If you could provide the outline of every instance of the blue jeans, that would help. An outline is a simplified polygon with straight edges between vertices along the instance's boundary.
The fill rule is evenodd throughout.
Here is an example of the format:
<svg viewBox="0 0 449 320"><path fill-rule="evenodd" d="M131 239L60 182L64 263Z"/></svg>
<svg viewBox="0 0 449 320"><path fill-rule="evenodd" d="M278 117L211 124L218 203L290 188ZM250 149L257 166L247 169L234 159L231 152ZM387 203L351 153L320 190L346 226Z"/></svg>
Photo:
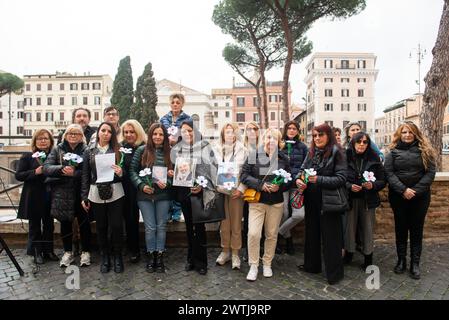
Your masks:
<svg viewBox="0 0 449 320"><path fill-rule="evenodd" d="M170 206L171 201L167 200L162 200L158 201L138 201L138 205L140 209L144 221L145 229L145 236L146 248L147 252L161 251L165 251L166 233L166 226L168 218L168 213Z"/></svg>

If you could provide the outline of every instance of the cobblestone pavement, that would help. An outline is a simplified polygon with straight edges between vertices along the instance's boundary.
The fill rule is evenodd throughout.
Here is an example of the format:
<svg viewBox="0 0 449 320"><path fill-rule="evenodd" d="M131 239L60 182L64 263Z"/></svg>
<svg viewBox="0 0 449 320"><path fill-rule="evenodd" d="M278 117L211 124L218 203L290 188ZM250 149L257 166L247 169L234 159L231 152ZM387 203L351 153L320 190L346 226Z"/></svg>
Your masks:
<svg viewBox="0 0 449 320"><path fill-rule="evenodd" d="M337 285L329 286L322 275L306 274L299 271L296 265L303 261L303 252L297 252L294 256L276 255L273 265L274 277L265 279L260 272L257 282L248 282L245 278L249 267L243 263L240 271L231 269L229 264L222 267L215 265L215 260L219 252L219 248L209 248L209 269L207 275L203 276L193 271L189 272L183 271L186 257L186 248L169 248L166 258L167 273L163 274L150 274L145 271L143 261L133 265L126 262L124 274L116 274L112 271L107 274L99 274L99 256L93 253L93 265L80 269L80 290L68 290L65 285L68 275L59 266L59 262L48 262L40 267L39 273L33 274L34 265L31 258L25 255L25 250L17 249L12 251L25 271L25 276L21 278L4 251L0 256L0 300L31 299L82 299L95 300L124 299L160 299L164 300L191 299L206 300L210 299L231 300L245 300L256 299L260 300L319 299L387 299L391 300L406 299L440 299L449 300L449 244L435 244L427 243L424 248L421 266L422 272L421 280L412 280L407 274L397 275L392 272L396 258L393 244L377 244L375 248L374 261L380 268L380 287L377 291L367 289L365 283L369 275L362 272L358 267L362 260L362 255L356 254L353 264L345 268L345 279Z"/></svg>

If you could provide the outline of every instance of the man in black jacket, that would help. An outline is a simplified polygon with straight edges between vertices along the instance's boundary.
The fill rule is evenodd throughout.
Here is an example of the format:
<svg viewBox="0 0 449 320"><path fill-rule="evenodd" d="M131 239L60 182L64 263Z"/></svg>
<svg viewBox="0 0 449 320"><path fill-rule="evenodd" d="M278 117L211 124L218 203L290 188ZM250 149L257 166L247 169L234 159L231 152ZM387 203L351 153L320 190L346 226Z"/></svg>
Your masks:
<svg viewBox="0 0 449 320"><path fill-rule="evenodd" d="M74 109L72 113L72 123L77 124L79 124L83 129L84 135L86 139L87 144L88 144L93 134L96 132L97 128L95 127L90 127L89 125L91 117L91 113L88 109L81 107ZM62 137L65 131L66 130L62 130L58 136L58 139L57 143L58 145L62 141Z"/></svg>

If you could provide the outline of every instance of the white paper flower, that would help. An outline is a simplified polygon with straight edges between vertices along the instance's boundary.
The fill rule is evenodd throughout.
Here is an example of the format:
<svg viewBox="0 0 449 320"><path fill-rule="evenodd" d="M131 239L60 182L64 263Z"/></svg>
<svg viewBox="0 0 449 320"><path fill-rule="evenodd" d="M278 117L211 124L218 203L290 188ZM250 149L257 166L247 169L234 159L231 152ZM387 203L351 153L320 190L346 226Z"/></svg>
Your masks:
<svg viewBox="0 0 449 320"><path fill-rule="evenodd" d="M203 176L198 176L196 180L196 183L200 186L204 188L207 187L208 182L207 179Z"/></svg>
<svg viewBox="0 0 449 320"><path fill-rule="evenodd" d="M170 126L167 130L168 134L173 136L177 134L178 130L179 129L175 126Z"/></svg>
<svg viewBox="0 0 449 320"><path fill-rule="evenodd" d="M83 162L83 158L80 156L78 156L75 160L76 164L77 162L78 164Z"/></svg>
<svg viewBox="0 0 449 320"><path fill-rule="evenodd" d="M235 183L233 182L224 182L223 184L224 188L230 191L235 187Z"/></svg>
<svg viewBox="0 0 449 320"><path fill-rule="evenodd" d="M41 156L41 152L37 151L38 152L33 153L32 158L37 158Z"/></svg>
<svg viewBox="0 0 449 320"><path fill-rule="evenodd" d="M371 172L365 171L363 174L363 178L368 182L372 182L376 181L376 177L375 177L373 172Z"/></svg>
<svg viewBox="0 0 449 320"><path fill-rule="evenodd" d="M122 147L119 149L119 153L120 152L127 154L131 154L132 152L132 148L126 148Z"/></svg>
<svg viewBox="0 0 449 320"><path fill-rule="evenodd" d="M73 160L72 159L72 155L74 154L70 153L66 153L65 155L64 153L63 159L67 161Z"/></svg>
<svg viewBox="0 0 449 320"><path fill-rule="evenodd" d="M151 175L152 171L151 172L151 168L146 168L144 169L139 172L139 176L142 177L148 176Z"/></svg>
<svg viewBox="0 0 449 320"><path fill-rule="evenodd" d="M316 173L315 169L311 168L310 169L306 169L304 170L308 176L315 176L317 175L317 171Z"/></svg>
<svg viewBox="0 0 449 320"><path fill-rule="evenodd" d="M285 142L289 144L294 144L297 143L293 140L286 140Z"/></svg>
<svg viewBox="0 0 449 320"><path fill-rule="evenodd" d="M291 174L290 173L286 173L284 177L283 175L284 179L284 183L288 183L287 182L292 180Z"/></svg>
<svg viewBox="0 0 449 320"><path fill-rule="evenodd" d="M274 170L272 173L277 176L281 175L280 174L280 171L278 170Z"/></svg>

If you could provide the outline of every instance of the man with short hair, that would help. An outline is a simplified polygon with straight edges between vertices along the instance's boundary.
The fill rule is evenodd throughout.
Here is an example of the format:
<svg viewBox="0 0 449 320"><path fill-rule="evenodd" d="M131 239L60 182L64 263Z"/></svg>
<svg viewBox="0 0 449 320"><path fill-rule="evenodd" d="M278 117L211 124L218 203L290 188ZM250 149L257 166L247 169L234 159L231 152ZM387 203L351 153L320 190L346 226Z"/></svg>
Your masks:
<svg viewBox="0 0 449 320"><path fill-rule="evenodd" d="M106 122L111 123L116 131L117 138L118 142L121 142L122 138L121 133L121 129L119 124L119 120L120 118L119 113L117 107L111 105L111 106L105 108L103 115L103 121ZM96 131L91 137L88 141L86 137L86 141L87 140L89 145L91 145L95 143L96 137Z"/></svg>
<svg viewBox="0 0 449 320"><path fill-rule="evenodd" d="M86 141L89 142L93 134L96 132L97 128L95 127L90 127L89 125L91 117L91 113L88 109L81 107L74 109L72 113L72 123L75 124L79 124L83 129L84 136L86 137ZM58 136L58 142L57 140L58 145L62 141L62 137L65 131L66 130L62 130Z"/></svg>

